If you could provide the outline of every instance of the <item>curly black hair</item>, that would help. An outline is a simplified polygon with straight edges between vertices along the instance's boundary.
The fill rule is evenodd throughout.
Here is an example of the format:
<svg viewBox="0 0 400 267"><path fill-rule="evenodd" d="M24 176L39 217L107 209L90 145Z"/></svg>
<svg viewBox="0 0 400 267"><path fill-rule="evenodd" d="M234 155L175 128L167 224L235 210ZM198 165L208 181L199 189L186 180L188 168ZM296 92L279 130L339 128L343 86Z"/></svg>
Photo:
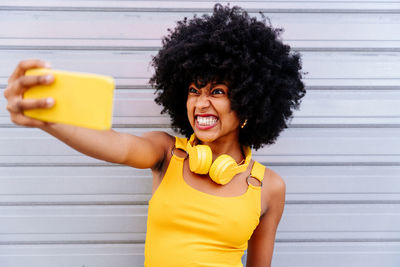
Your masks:
<svg viewBox="0 0 400 267"><path fill-rule="evenodd" d="M239 143L257 149L265 145L274 143L282 130L287 127L286 121L292 118L292 109L298 109L301 99L306 93L302 79L300 54L290 51L290 46L282 43L278 36L283 30L279 28L275 29L266 25L265 17L259 22L256 17L250 17L246 11L236 6L232 7L215 4L212 16L206 14L200 17L195 16L189 20L185 18L177 23L175 30L168 29L169 35L162 38L162 47L152 61L155 71L154 75L150 79L150 83L156 90L156 103L163 106L162 112L170 115L172 128L187 137L194 133L187 116L186 104L188 93L188 87L190 83L200 81L205 84L211 81L227 81L229 85L228 97L231 103L231 109L237 113L240 122L247 120L247 125L239 133Z"/></svg>

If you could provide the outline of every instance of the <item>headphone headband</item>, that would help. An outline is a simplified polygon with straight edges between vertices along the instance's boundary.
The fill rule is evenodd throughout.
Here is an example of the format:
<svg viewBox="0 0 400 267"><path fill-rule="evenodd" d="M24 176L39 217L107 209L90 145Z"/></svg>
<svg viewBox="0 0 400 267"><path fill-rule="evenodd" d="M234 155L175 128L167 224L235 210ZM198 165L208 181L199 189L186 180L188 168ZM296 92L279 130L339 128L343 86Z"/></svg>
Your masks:
<svg viewBox="0 0 400 267"><path fill-rule="evenodd" d="M251 160L251 151L250 147L243 146L243 148L245 155L245 160L243 164L238 165L234 159L230 156L226 154L221 155L212 163L212 152L210 147L206 145L201 145L191 146L195 139L195 134L193 133L186 145L186 149L189 155L189 166L192 172L200 174L209 174L210 178L215 182L219 184L225 184L229 182L237 174L243 172L246 170Z"/></svg>

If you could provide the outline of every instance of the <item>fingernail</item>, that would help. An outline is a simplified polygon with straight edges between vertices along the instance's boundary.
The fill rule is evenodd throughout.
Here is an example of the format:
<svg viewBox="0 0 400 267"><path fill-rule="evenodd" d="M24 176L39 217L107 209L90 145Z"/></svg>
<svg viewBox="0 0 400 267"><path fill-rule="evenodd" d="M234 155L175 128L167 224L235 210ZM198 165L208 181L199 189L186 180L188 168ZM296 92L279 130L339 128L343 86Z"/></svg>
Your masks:
<svg viewBox="0 0 400 267"><path fill-rule="evenodd" d="M47 68L51 68L51 64L47 62L45 62L44 67Z"/></svg>
<svg viewBox="0 0 400 267"><path fill-rule="evenodd" d="M51 82L53 80L53 76L51 75L46 75L45 79L47 83L48 82Z"/></svg>
<svg viewBox="0 0 400 267"><path fill-rule="evenodd" d="M52 106L54 103L54 99L52 98L47 98L46 101L47 106Z"/></svg>

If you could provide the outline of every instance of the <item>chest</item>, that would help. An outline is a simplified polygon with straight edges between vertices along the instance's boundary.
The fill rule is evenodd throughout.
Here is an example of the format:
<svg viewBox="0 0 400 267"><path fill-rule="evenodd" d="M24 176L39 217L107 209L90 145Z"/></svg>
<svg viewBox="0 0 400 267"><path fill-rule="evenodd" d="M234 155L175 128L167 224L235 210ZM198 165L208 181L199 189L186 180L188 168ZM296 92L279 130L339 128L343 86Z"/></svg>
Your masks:
<svg viewBox="0 0 400 267"><path fill-rule="evenodd" d="M161 229L172 236L180 236L186 240L196 240L197 243L206 243L210 242L224 246L242 248L250 238L259 221L259 207L255 197L247 197L247 192L238 197L222 197L208 194L197 190L186 184L174 184L168 181L168 183L164 180L151 200L149 207L149 217L154 228Z"/></svg>
<svg viewBox="0 0 400 267"><path fill-rule="evenodd" d="M182 167L182 172L183 182L188 186L194 189L199 192L214 196L225 197L231 198L232 197L237 197L243 195L248 191L249 183L256 187L260 187L260 182L256 179L251 177L247 179L250 173L250 168L244 172L237 175L233 178L231 182L223 186L219 185L212 181L208 175L201 175L194 173L190 171L189 165L187 160L184 160ZM162 182L162 178L167 170L166 167L162 175L156 174L153 179L153 188L152 193L154 193ZM261 188L261 208L261 215L266 210L267 206L266 200L267 198L266 190L262 190L264 188Z"/></svg>
<svg viewBox="0 0 400 267"><path fill-rule="evenodd" d="M221 185L214 182L212 180L208 175L209 174L203 175L194 173L190 170L189 165L187 160L183 164L183 168L182 175L184 182L189 186L197 190L207 194L216 196L225 197L236 197L245 194L248 188L248 185L246 179L250 172L251 171L246 171L235 176L229 183L225 185Z"/></svg>

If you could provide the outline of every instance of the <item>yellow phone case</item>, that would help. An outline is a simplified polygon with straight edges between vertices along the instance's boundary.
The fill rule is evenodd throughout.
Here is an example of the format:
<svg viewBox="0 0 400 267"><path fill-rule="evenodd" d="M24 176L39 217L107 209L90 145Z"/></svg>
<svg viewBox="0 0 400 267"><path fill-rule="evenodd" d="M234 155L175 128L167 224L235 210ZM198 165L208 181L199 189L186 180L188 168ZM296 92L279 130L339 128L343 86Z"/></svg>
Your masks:
<svg viewBox="0 0 400 267"><path fill-rule="evenodd" d="M49 85L41 85L32 87L24 93L24 98L29 99L36 99L52 97L56 102L52 108L28 110L24 111L24 115L37 119L45 121L67 124L99 130L106 130L111 128L114 90L114 81L112 77L94 74L65 71L49 69L31 69L26 72L26 75L41 75L50 74L54 75L54 82Z"/></svg>

